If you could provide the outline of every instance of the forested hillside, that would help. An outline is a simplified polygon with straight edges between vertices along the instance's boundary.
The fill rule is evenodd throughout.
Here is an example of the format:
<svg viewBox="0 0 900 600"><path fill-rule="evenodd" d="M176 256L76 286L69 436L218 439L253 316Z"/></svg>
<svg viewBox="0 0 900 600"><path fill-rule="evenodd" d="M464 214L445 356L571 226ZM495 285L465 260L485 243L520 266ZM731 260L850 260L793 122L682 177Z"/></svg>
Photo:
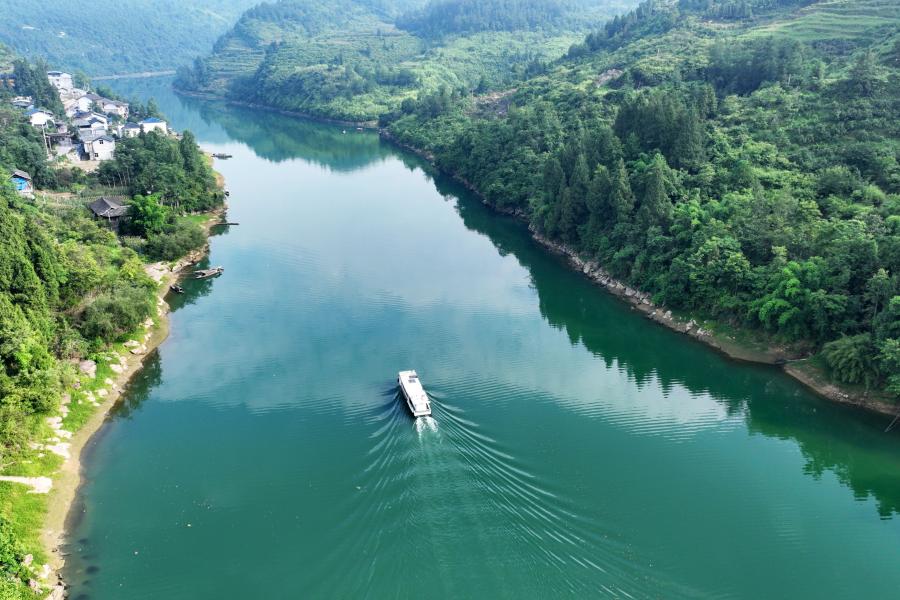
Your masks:
<svg viewBox="0 0 900 600"><path fill-rule="evenodd" d="M396 21L399 27L427 38L440 38L456 34L469 34L486 31L518 31L527 30L562 31L576 31L602 22L608 17L624 11L630 4L626 2L610 0L604 3L592 0L433 0L419 10L407 12Z"/></svg>
<svg viewBox="0 0 900 600"><path fill-rule="evenodd" d="M257 0L134 0L106 3L103 7L62 0L43 0L39 3L28 0L0 0L0 40L14 49L18 54L29 57L42 57L55 67L83 71L91 75L98 75L172 69L189 62L194 56L208 52L217 38L236 22L242 11L257 4Z"/></svg>
<svg viewBox="0 0 900 600"><path fill-rule="evenodd" d="M47 437L45 418L58 410L64 390L75 380L75 369L71 360L97 356L109 343L136 329L154 310L156 285L144 272L143 263L136 252L121 245L113 233L90 217L84 206L64 211L41 209L35 203L19 198L6 181L0 187L0 471L4 475L44 475L56 469L59 456L34 450L33 441ZM40 519L46 499L26 492L21 485L2 483L0 487L0 597L7 599L39 598L27 586L28 579L36 579L33 570L26 566L25 554L42 555L39 539ZM0 109L0 167L5 172L12 168L40 170L43 184L57 184L56 173L47 166L41 138L18 111Z"/></svg>
<svg viewBox="0 0 900 600"><path fill-rule="evenodd" d="M450 90L423 96L383 120L391 135L433 155L438 166L467 180L491 205L526 217L536 232L574 248L621 280L651 293L656 303L716 322L721 331L755 331L773 343L791 345L838 382L900 394L900 33L900 0L680 0L647 0L633 11L597 29L571 48L567 58L505 93L481 97Z"/></svg>
<svg viewBox="0 0 900 600"><path fill-rule="evenodd" d="M68 163L49 162L40 130L30 125L24 112L8 104L12 93L26 93L49 102L45 62L14 59L17 89L0 89L0 208L0 475L47 476L56 471L62 459L39 444L51 435L45 418L58 413L63 394L73 400L63 422L70 432L92 411L77 373L79 361L91 359L97 365L109 363L109 349L132 336L146 319L155 314L157 285L145 272L146 261L174 260L203 245L206 238L199 224L183 213L212 210L224 201L210 166L188 131L179 139L154 132L119 141L114 160L104 161L97 174L87 174ZM44 557L39 537L47 496L27 493L25 485L0 481L0 599L39 598L28 587ZM88 211L87 204L100 196L128 196L129 213L119 227L120 237ZM8 177L13 169L29 172L37 189L37 200L17 195ZM36 562L29 567L26 554L32 554ZM92 383L99 386L104 380L98 376Z"/></svg>
<svg viewBox="0 0 900 600"><path fill-rule="evenodd" d="M557 58L591 26L636 3L630 0L493 0L485 3L462 0L405 1L341 0L325 3L314 0L285 0L272 4L267 3L246 12L235 27L216 43L214 53L180 72L177 84L182 90L216 94L238 101L255 103L336 119L366 121L398 108L403 100L444 87L478 89L502 87L540 69L541 64Z"/></svg>

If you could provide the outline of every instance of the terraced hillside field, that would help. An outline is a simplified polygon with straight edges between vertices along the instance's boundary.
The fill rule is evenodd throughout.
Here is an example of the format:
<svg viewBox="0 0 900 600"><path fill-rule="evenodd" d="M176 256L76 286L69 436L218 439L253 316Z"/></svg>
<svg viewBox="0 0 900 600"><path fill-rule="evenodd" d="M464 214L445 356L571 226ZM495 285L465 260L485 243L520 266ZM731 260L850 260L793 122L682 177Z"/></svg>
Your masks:
<svg viewBox="0 0 900 600"><path fill-rule="evenodd" d="M836 41L853 41L869 39L880 32L900 27L900 3L896 0L832 0L814 4L798 11L798 16L754 29L753 36L764 36L773 34L786 36L808 43L821 44Z"/></svg>

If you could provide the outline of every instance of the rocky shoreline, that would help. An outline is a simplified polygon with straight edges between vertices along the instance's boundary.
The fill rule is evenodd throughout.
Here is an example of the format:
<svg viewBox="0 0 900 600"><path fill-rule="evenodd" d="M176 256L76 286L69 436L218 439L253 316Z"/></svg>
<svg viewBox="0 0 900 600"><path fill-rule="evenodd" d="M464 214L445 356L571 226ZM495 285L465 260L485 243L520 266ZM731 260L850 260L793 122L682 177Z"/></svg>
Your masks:
<svg viewBox="0 0 900 600"><path fill-rule="evenodd" d="M171 264L160 262L146 265L145 271L158 284L156 317L147 319L143 325L144 335L139 339L123 343L121 350L109 349L110 367L116 376L105 379L104 386L93 392L87 392L87 402L96 408L89 418L77 431L69 432L62 429L62 421L68 413L71 397L67 394L61 403L60 415L47 418L55 434L67 440L61 454L64 463L48 482L44 493L50 493L48 508L41 537L49 560L48 576L55 572L57 583L50 588L49 600L60 600L65 597L66 585L62 576L65 560L63 549L66 534L74 518L75 500L83 480L81 459L85 447L101 429L113 407L117 404L130 379L142 369L144 360L169 336L168 316L169 308L165 300L171 286L194 264L203 258L209 251L209 235L212 227L222 220L226 207L224 206L209 213L209 218L203 226L208 240L203 246ZM93 379L96 373L96 364L83 360L78 367L83 377Z"/></svg>
<svg viewBox="0 0 900 600"><path fill-rule="evenodd" d="M780 347L769 347L762 349L752 349L733 340L727 339L701 327L694 319L685 319L676 315L669 309L655 305L648 293L631 287L613 277L596 261L583 258L578 252L562 243L551 240L542 235L529 225L529 230L533 239L549 250L566 258L569 265L612 294L627 302L649 319L711 347L735 360L777 366L790 376L825 399L893 417L900 414L900 406L869 395L856 393L827 380L823 373L819 376L799 367L797 362L805 358L788 348ZM468 181L454 173L446 171L437 166L433 155L399 140L385 129L380 129L381 138L400 148L410 152L429 162L432 167L453 178L476 196L487 206L499 213L515 217L527 223L526 215L521 210L503 210L491 205L476 187Z"/></svg>

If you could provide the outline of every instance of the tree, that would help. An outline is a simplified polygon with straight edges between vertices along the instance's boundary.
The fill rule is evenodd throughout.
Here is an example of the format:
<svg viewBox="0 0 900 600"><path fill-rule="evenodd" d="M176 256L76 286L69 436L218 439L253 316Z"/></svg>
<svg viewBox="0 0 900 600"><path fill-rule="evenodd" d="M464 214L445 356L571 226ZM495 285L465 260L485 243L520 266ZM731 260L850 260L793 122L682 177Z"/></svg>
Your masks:
<svg viewBox="0 0 900 600"><path fill-rule="evenodd" d="M792 339L810 339L821 341L840 332L839 324L844 317L847 305L846 297L823 289L827 265L822 258L818 257L801 262L790 261L774 273L767 285L770 291L750 304L756 318L768 329L785 335Z"/></svg>
<svg viewBox="0 0 900 600"><path fill-rule="evenodd" d="M873 52L868 49L859 53L855 62L851 70L850 80L855 91L864 96L871 96L874 91L876 82L876 65Z"/></svg>
<svg viewBox="0 0 900 600"><path fill-rule="evenodd" d="M558 230L560 215L560 205L567 188L565 174L558 156L554 155L545 161L543 179L543 210L538 214L542 217L540 225L542 229L551 235L555 235Z"/></svg>
<svg viewBox="0 0 900 600"><path fill-rule="evenodd" d="M886 376L887 382L886 389L895 395L900 397L900 339L891 338L883 341L879 349L879 353L878 357L882 373Z"/></svg>
<svg viewBox="0 0 900 600"><path fill-rule="evenodd" d="M146 236L162 232L168 219L168 209L160 204L157 196L153 195L136 195L132 201L129 210L129 228L139 235Z"/></svg>
<svg viewBox="0 0 900 600"><path fill-rule="evenodd" d="M561 204L560 227L563 238L570 243L577 242L579 235L578 230L579 226L585 223L587 214L586 203L590 181L587 163L583 154L579 154L576 159L567 190L563 197L564 201Z"/></svg>
<svg viewBox="0 0 900 600"><path fill-rule="evenodd" d="M896 40L892 47L888 52L886 58L886 64L891 67L896 69L900 69L900 39Z"/></svg>
<svg viewBox="0 0 900 600"><path fill-rule="evenodd" d="M618 222L628 222L635 205L635 199L629 181L624 161L620 158L616 163L610 177L609 191L608 200L609 206L613 209L615 217Z"/></svg>
<svg viewBox="0 0 900 600"><path fill-rule="evenodd" d="M189 176L195 176L202 173L202 157L197 151L197 144L196 139L191 131L183 131L182 138L179 142L179 149L183 163L185 173Z"/></svg>
<svg viewBox="0 0 900 600"><path fill-rule="evenodd" d="M875 274L871 277L867 283L864 298L871 311L871 318L874 320L878 313L885 307L891 299L895 286L887 271L883 268L879 268Z"/></svg>
<svg viewBox="0 0 900 600"><path fill-rule="evenodd" d="M13 76L15 80L16 91L19 95L31 96L36 107L44 108L51 111L58 117L62 117L65 112L56 89L50 84L47 74L49 67L41 58L29 63L26 59L18 59L13 62Z"/></svg>
<svg viewBox="0 0 900 600"><path fill-rule="evenodd" d="M672 173L662 154L656 154L639 179L639 184L641 189L640 204L637 216L639 225L643 230L654 225L666 227L672 219L673 207L670 195L674 189Z"/></svg>

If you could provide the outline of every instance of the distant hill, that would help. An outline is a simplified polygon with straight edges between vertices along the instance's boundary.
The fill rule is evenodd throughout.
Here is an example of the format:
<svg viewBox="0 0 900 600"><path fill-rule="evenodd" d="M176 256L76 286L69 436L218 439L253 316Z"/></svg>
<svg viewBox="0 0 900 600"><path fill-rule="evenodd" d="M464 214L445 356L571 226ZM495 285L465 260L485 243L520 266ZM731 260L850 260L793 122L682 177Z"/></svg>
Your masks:
<svg viewBox="0 0 900 600"><path fill-rule="evenodd" d="M561 57L569 46L611 17L636 5L637 0L402 0L285 0L275 3L266 3L247 11L230 31L217 40L212 54L180 73L177 85L184 90L214 94L233 99L330 118L360 121L372 120L399 107L402 101L442 87L471 89L504 86L545 62Z"/></svg>
<svg viewBox="0 0 900 600"><path fill-rule="evenodd" d="M216 39L233 25L244 10L256 4L259 0L128 0L98 4L87 4L65 0L0 0L0 40L25 57L44 57L51 65L72 70L82 70L91 75L98 75L173 69L188 62L195 56L209 52Z"/></svg>
<svg viewBox="0 0 900 600"><path fill-rule="evenodd" d="M428 38L436 38L457 34L469 34L488 31L519 31L523 30L572 31L593 26L618 12L623 12L634 3L609 1L601 2L585 0L431 0L421 9L404 14L397 21L398 27Z"/></svg>

